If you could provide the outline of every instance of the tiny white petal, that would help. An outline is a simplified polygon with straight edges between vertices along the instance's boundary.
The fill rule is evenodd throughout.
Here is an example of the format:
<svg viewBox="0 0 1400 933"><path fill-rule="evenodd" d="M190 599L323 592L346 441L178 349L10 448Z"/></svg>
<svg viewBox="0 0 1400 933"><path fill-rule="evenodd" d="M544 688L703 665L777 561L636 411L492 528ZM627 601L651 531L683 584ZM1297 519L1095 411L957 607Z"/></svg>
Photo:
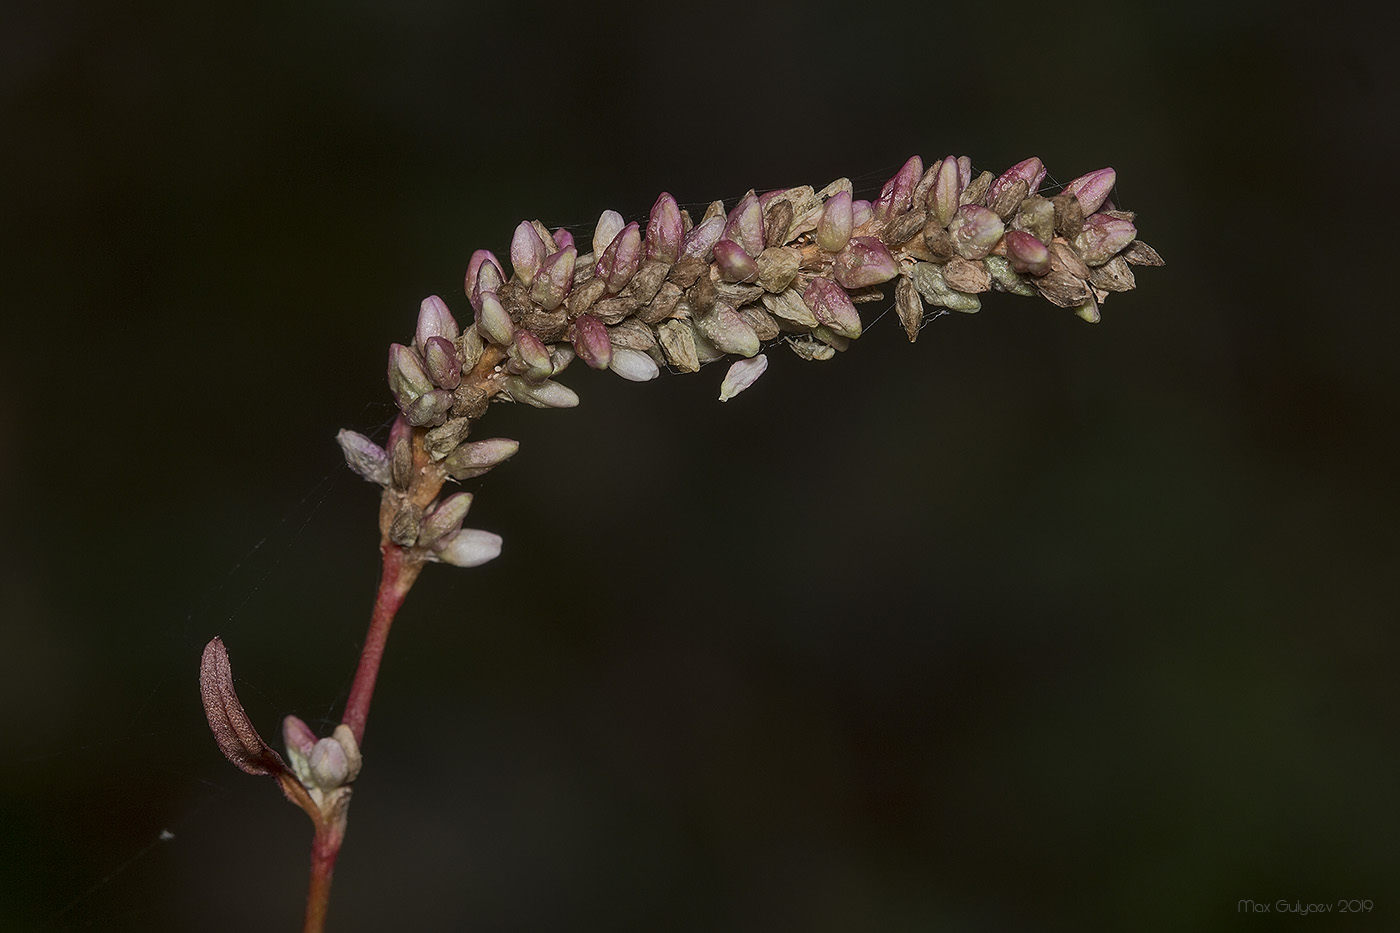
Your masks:
<svg viewBox="0 0 1400 933"><path fill-rule="evenodd" d="M731 365L722 383L719 399L723 403L736 396L752 385L766 370L769 365L765 354L759 354L752 358L739 360Z"/></svg>
<svg viewBox="0 0 1400 933"><path fill-rule="evenodd" d="M438 560L461 567L475 567L488 562L500 554L503 540L499 535L482 530L464 528L436 550L436 556Z"/></svg>
<svg viewBox="0 0 1400 933"><path fill-rule="evenodd" d="M659 369L650 356L641 351L624 348L614 348L610 367L617 375L634 382L648 381L659 376Z"/></svg>

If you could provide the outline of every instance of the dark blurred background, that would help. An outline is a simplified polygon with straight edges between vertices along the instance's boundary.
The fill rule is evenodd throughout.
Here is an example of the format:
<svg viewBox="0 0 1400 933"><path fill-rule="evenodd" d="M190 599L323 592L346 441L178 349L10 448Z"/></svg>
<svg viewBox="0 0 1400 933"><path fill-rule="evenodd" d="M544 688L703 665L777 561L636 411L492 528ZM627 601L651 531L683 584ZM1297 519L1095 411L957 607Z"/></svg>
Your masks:
<svg viewBox="0 0 1400 933"><path fill-rule="evenodd" d="M639 218L662 189L689 203L848 175L873 190L909 155L970 154L980 170L1040 155L1058 183L1110 163L1144 238L1167 257L1091 326L1040 302L992 294L980 314L938 319L909 347L887 307L864 306L868 335L831 363L805 363L778 347L764 380L734 403L715 402L723 366L640 385L573 368L577 411L495 408L481 430L521 440L520 456L479 483L471 523L506 536L502 559L479 570L429 569L391 637L331 908L332 930L854 930L1253 929L1268 921L1238 904L1373 902L1372 914L1302 920L1311 929L1393 929L1400 923L1396 546L1397 323L1388 214L1395 186L1397 83L1389 35L1335 4L1305 20L1264 4L1044 7L853 4L553 7L528 4L73 4L19 0L0 10L4 366L0 368L0 657L0 926L9 931L298 929L310 826L273 788L224 764L204 725L195 682L200 648L216 633L228 643L244 704L269 738L289 711L328 731L342 705L377 581L376 491L344 470L332 437L340 426L382 436L392 412L382 380L387 344L411 335L419 299L438 292L464 317L461 276L473 248L506 249L521 217L588 229L605 207Z"/></svg>

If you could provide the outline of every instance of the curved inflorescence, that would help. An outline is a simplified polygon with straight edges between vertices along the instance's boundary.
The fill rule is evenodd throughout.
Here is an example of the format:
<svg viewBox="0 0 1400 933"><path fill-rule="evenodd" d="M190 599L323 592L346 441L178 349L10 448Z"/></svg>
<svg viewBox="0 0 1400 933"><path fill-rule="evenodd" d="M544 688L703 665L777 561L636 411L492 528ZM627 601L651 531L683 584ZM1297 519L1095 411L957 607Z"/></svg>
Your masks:
<svg viewBox="0 0 1400 933"><path fill-rule="evenodd" d="M715 200L696 221L669 193L658 197L643 228L605 210L588 244L579 244L569 231L526 220L516 228L510 247L511 276L493 253L479 249L468 264L464 288L475 318L462 329L440 297L423 300L412 345L391 345L387 380L400 412L384 448L356 432L342 431L338 437L351 468L384 488L380 524L384 540L411 551L415 558L473 566L499 554L500 537L462 526L472 495L462 492L438 498L444 482L479 476L515 453L519 444L507 439L468 440L472 428L493 399L547 408L573 408L579 397L555 378L575 359L637 382L656 378L662 366L685 373L728 355L740 357L725 377L721 401L743 392L767 367L761 348L781 339L804 360L828 359L862 334L858 304L886 299L882 286L894 280L895 309L911 342L917 338L928 308L972 313L981 307L980 293L993 290L1039 297L1095 323L1109 293L1135 288L1132 265L1162 265L1159 254L1136 237L1135 217L1108 200L1117 176L1110 167L1076 177L1051 198L1039 192L1048 172L1038 157L1024 160L1000 175L972 175L970 158L949 156L926 167L915 155L884 185L875 201L855 200L850 180L745 195L729 210Z"/></svg>

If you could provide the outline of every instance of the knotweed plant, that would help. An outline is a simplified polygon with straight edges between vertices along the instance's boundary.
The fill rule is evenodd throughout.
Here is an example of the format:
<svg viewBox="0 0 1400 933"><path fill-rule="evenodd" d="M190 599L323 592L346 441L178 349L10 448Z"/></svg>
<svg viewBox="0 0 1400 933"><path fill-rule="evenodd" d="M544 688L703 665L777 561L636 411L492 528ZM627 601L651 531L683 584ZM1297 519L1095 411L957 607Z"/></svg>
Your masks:
<svg viewBox="0 0 1400 933"><path fill-rule="evenodd" d="M1138 238L1134 215L1113 206L1114 169L1106 168L1077 177L1056 192L1040 193L1048 172L1038 157L1024 160L1003 173L973 176L970 158L950 156L927 166L915 155L886 183L873 201L856 198L850 180L746 195L730 208L715 200L696 218L663 192L643 224L605 210L588 242L535 221L520 222L510 242L509 266L484 249L470 257L464 291L473 315L465 328L439 296L423 300L412 341L389 347L388 385L399 411L384 445L351 430L337 437L351 470L382 489L379 512L382 575L370 625L341 722L329 737L319 737L295 715L283 720L284 758L259 736L235 695L226 649L217 637L203 651L201 686L208 722L225 757L247 773L270 775L315 824L304 930L323 929L333 867L342 843L369 708L392 620L420 572L431 562L472 568L498 557L503 541L496 533L464 527L473 494L458 487L513 457L520 445L512 439L475 437L476 425L495 401L545 408L574 408L580 399L559 378L574 361L638 382L733 357L718 398L729 400L752 385L768 368L764 350L785 346L805 360L824 360L847 349L863 332L858 305L889 300L884 287L893 282L894 309L912 343L930 312L977 312L982 294L994 290L1044 300L1095 323L1109 294L1134 289L1134 265L1162 265L1161 257Z"/></svg>

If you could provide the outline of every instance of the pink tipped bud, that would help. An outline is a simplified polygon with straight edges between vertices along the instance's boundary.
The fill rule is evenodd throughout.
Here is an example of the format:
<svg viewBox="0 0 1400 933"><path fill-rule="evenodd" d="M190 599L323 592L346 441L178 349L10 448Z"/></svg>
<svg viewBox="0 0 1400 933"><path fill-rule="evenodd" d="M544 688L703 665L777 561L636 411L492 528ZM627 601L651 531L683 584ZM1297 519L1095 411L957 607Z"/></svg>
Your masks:
<svg viewBox="0 0 1400 933"><path fill-rule="evenodd" d="M573 246L567 246L548 256L544 261L530 291L530 297L548 311L556 310L567 297L572 281L577 252Z"/></svg>
<svg viewBox="0 0 1400 933"><path fill-rule="evenodd" d="M724 281L731 282L744 282L756 280L758 273L758 262L740 245L729 239L722 239L715 243L713 250L714 260Z"/></svg>
<svg viewBox="0 0 1400 933"><path fill-rule="evenodd" d="M420 351L424 350L428 337L441 336L450 341L456 339L460 333L458 325L443 300L435 295L422 300L417 321L414 346Z"/></svg>
<svg viewBox="0 0 1400 933"><path fill-rule="evenodd" d="M440 542L433 556L439 561L462 567L475 567L486 563L499 556L503 542L499 535L478 529L463 529L450 538Z"/></svg>
<svg viewBox="0 0 1400 933"><path fill-rule="evenodd" d="M616 294L622 290L636 273L641 261L641 238L638 224L633 222L622 228L603 252L595 267L595 273L607 284L607 291L611 294Z"/></svg>
<svg viewBox="0 0 1400 933"><path fill-rule="evenodd" d="M478 330L492 342L503 347L508 347L512 342L514 331L512 319L495 293L489 291L481 294L479 307L475 317Z"/></svg>
<svg viewBox="0 0 1400 933"><path fill-rule="evenodd" d="M337 435L337 441L341 448L347 464L356 474L369 481L386 487L391 481L388 453L365 436L356 432L343 429Z"/></svg>
<svg viewBox="0 0 1400 933"><path fill-rule="evenodd" d="M614 348L609 368L615 373L625 379L635 382L642 382L657 378L660 370L649 355L641 351L625 348Z"/></svg>
<svg viewBox="0 0 1400 933"><path fill-rule="evenodd" d="M739 360L731 365L722 383L719 398L721 402L728 401L753 385L768 367L767 356L761 353L752 358Z"/></svg>
<svg viewBox="0 0 1400 933"><path fill-rule="evenodd" d="M440 389L434 389L418 397L403 411L406 419L411 425L419 427L440 425L445 420L455 401L452 392Z"/></svg>
<svg viewBox="0 0 1400 933"><path fill-rule="evenodd" d="M828 279L819 277L812 280L803 294L803 300L821 325L825 326L838 335L852 339L859 337L862 329L858 313L849 296L839 285Z"/></svg>
<svg viewBox="0 0 1400 933"><path fill-rule="evenodd" d="M555 230L552 236L556 250L563 250L572 247L576 247L575 238L571 232L564 228L560 228Z"/></svg>
<svg viewBox="0 0 1400 933"><path fill-rule="evenodd" d="M440 501L434 509L423 518L416 544L420 547L428 547L445 537L459 531L474 498L471 493L462 492L450 496Z"/></svg>
<svg viewBox="0 0 1400 933"><path fill-rule="evenodd" d="M513 236L510 249L510 259L517 279L526 286L531 285L547 253L546 247L535 228L529 221L522 221L517 227Z"/></svg>
<svg viewBox="0 0 1400 933"><path fill-rule="evenodd" d="M841 190L827 200L817 227L817 244L820 248L829 252L838 252L843 249L850 238L853 227L852 197L849 191Z"/></svg>
<svg viewBox="0 0 1400 933"><path fill-rule="evenodd" d="M591 314L585 313L575 319L571 327L570 338L578 358L584 361L591 368L601 370L609 367L613 356L613 348L606 328L598 318Z"/></svg>
<svg viewBox="0 0 1400 933"><path fill-rule="evenodd" d="M725 223L723 217L712 217L691 229L684 239L681 254L682 259L698 259L707 262L711 260L714 246L723 234Z"/></svg>
<svg viewBox="0 0 1400 933"><path fill-rule="evenodd" d="M874 217L882 222L902 214L910 209L913 192L921 179L924 172L922 158L917 155L911 157L893 177L886 182L873 206Z"/></svg>
<svg viewBox="0 0 1400 933"><path fill-rule="evenodd" d="M549 350L537 335L526 329L522 328L515 331L513 344L510 353L518 364L518 369L526 379L538 382L548 378L553 374L553 363Z"/></svg>
<svg viewBox="0 0 1400 933"><path fill-rule="evenodd" d="M1088 266L1099 266L1105 264L1134 240L1137 232L1134 224L1129 221L1095 213L1086 219L1081 229L1071 241L1071 245Z"/></svg>
<svg viewBox="0 0 1400 933"><path fill-rule="evenodd" d="M1005 233L1006 257L1015 271L1040 276L1047 273L1051 266L1049 252L1045 244L1031 234L1023 231L1013 230Z"/></svg>
<svg viewBox="0 0 1400 933"><path fill-rule="evenodd" d="M724 238L737 244L751 257L756 257L764 248L764 220L763 209L755 193L751 190L735 207L729 214L724 230Z"/></svg>
<svg viewBox="0 0 1400 933"><path fill-rule="evenodd" d="M852 289L876 285L893 279L899 273L899 265L882 242L876 237L855 237L850 240L847 245L836 257L833 272L836 281L845 288Z"/></svg>
<svg viewBox="0 0 1400 933"><path fill-rule="evenodd" d="M595 229L592 241L592 248L594 257L600 257L613 242L617 235L625 227L625 221L617 211L605 210L601 215Z"/></svg>
<svg viewBox="0 0 1400 933"><path fill-rule="evenodd" d="M968 260L985 258L996 245L1004 233L1004 223L995 212L982 206L968 204L959 208L948 228L955 249L960 256Z"/></svg>
<svg viewBox="0 0 1400 933"><path fill-rule="evenodd" d="M1038 157L1031 157L1013 166L996 179L991 185L985 198L987 204L993 204L1003 192L1011 188L1019 181L1025 181L1028 186L1028 195L1034 195L1047 174L1045 167Z"/></svg>
<svg viewBox="0 0 1400 933"><path fill-rule="evenodd" d="M504 272L498 259L489 250L477 250L472 255L469 261L464 285L466 293L475 311L479 308L480 280L483 266L490 266L493 272L488 272L488 285L484 290L496 291L504 279Z"/></svg>
<svg viewBox="0 0 1400 933"><path fill-rule="evenodd" d="M701 335L723 353L732 353L747 357L755 356L761 348L761 343L753 326L731 306L719 302L709 314L695 320L695 324Z"/></svg>
<svg viewBox="0 0 1400 933"><path fill-rule="evenodd" d="M457 357L455 344L450 340L441 336L433 336L428 339L424 354L427 372L435 385L439 388L451 390L457 388L461 380L461 367Z"/></svg>
<svg viewBox="0 0 1400 933"><path fill-rule="evenodd" d="M422 360L415 351L405 345L391 343L388 368L388 381L390 389L401 409L420 396L432 390L434 386Z"/></svg>
<svg viewBox="0 0 1400 933"><path fill-rule="evenodd" d="M1066 184L1062 193L1074 194L1080 203L1083 213L1086 217L1097 211L1108 197L1116 182L1116 171L1111 167L1094 171L1081 176Z"/></svg>
<svg viewBox="0 0 1400 933"><path fill-rule="evenodd" d="M289 715L284 718L282 731L283 741L294 770L301 776L304 767L317 741L317 737L305 722L295 715Z"/></svg>
<svg viewBox="0 0 1400 933"><path fill-rule="evenodd" d="M958 160L952 156L948 156L940 163L929 197L929 207L940 224L946 226L952 219L958 209L960 195L967 182L962 182Z"/></svg>
<svg viewBox="0 0 1400 933"><path fill-rule="evenodd" d="M681 247L684 236L683 222L677 202L673 196L664 192L658 198L651 211L646 231L646 260L674 264L679 260Z"/></svg>
<svg viewBox="0 0 1400 933"><path fill-rule="evenodd" d="M499 437L461 444L444 460L444 466L450 476L458 480L470 479L484 474L497 465L512 457L519 450L519 442Z"/></svg>
<svg viewBox="0 0 1400 933"><path fill-rule="evenodd" d="M960 190L965 190L971 182L971 159L967 156L961 156L956 159L959 175L959 182Z"/></svg>

